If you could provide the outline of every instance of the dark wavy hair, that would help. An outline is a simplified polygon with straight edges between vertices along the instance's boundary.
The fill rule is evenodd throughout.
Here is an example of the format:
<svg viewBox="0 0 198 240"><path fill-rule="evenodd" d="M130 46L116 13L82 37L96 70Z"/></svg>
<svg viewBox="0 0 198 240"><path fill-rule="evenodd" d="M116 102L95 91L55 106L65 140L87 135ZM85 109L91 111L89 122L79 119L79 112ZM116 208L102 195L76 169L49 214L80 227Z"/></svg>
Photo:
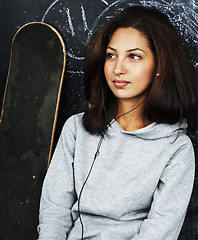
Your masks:
<svg viewBox="0 0 198 240"><path fill-rule="evenodd" d="M107 46L114 32L119 28L126 28L131 27L140 31L147 38L150 49L154 55L155 59L155 70L151 86L148 90L148 95L144 105L144 116L149 120L158 123L163 123L172 124L186 120L188 124L188 128L189 132L195 130L196 123L196 114L197 92L198 88L197 79L197 72L190 58L187 50L186 43L178 32L176 28L169 20L167 16L155 8L150 8L139 6L134 6L126 9L117 16L108 21L99 31L94 34L88 46L85 63L84 88L87 105L83 118L83 124L86 130L92 134L98 134L103 135L108 123L117 115L117 99L111 91L107 84L104 74L104 66ZM156 76L156 72L161 75Z"/></svg>

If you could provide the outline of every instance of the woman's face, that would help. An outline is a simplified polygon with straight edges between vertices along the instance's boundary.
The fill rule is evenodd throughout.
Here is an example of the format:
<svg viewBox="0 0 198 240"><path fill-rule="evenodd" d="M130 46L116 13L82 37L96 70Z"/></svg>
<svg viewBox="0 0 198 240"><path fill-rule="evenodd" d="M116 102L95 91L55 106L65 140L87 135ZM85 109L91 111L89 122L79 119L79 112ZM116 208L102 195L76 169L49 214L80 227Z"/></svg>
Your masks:
<svg viewBox="0 0 198 240"><path fill-rule="evenodd" d="M108 84L111 90L118 99L123 100L128 100L137 102L138 99L142 99L145 95L145 92L149 86L152 80L154 72L155 65L154 56L149 47L148 41L144 35L139 31L133 28L129 27L130 28L120 28L115 31L108 45L106 52L106 58L104 66L104 73Z"/></svg>

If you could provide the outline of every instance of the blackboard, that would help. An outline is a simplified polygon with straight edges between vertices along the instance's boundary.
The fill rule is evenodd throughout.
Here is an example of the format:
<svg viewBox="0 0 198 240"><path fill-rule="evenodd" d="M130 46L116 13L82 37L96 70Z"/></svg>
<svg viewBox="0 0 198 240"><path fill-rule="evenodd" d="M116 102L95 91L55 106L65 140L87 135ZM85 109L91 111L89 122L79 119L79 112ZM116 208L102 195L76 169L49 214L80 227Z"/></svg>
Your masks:
<svg viewBox="0 0 198 240"><path fill-rule="evenodd" d="M38 1L24 0L0 0L0 16L1 16L0 29L0 102L2 102L8 67L10 54L11 41L16 31L25 23L35 21L48 23L55 27L62 35L66 44L67 58L66 70L61 99L57 126L56 137L57 139L63 124L68 117L81 110L84 101L83 90L83 68L86 46L94 32L100 28L110 18L129 6L134 5L154 6L167 14L172 22L179 28L186 37L186 40L190 46L195 66L198 66L198 4L196 0L177 0L179 1L163 0L152 1L128 0L63 0L42 0ZM27 184L32 187L32 189L35 193L34 199L30 199L23 192L19 192L14 200L15 192L9 192L17 211L13 212L9 212L9 203L7 206L8 210L4 208L3 215L0 216L0 228L5 225L4 229L0 229L0 238L4 240L11 239L37 239L36 226L38 223L38 209L41 185L46 171L46 162L40 161L40 169L32 174L32 181ZM191 240L198 239L198 231L195 226L198 224L198 183L197 177L196 178L192 199L180 239ZM194 144L197 160L198 148L198 134L193 134L191 138ZM24 222L24 217L25 213L31 219L35 219L29 222ZM8 190L11 189L9 182L4 183L2 177L0 179L1 184L6 184ZM0 190L0 204L2 208L1 200L5 197L5 193ZM9 172L9 169L0 169L1 173ZM16 179L20 169L16 169ZM9 196L7 198L9 202Z"/></svg>

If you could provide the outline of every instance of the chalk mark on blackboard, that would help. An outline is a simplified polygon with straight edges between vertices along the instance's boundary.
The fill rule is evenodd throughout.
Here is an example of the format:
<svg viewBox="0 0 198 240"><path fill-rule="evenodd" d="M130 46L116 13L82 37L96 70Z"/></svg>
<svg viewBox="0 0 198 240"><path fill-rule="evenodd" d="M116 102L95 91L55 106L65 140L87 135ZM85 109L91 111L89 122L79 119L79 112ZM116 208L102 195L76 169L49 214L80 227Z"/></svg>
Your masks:
<svg viewBox="0 0 198 240"><path fill-rule="evenodd" d="M83 5L81 5L82 21L83 19L84 27L84 31L87 31L88 30L88 26L87 22L86 15Z"/></svg>
<svg viewBox="0 0 198 240"><path fill-rule="evenodd" d="M107 5L110 5L104 0L100 0Z"/></svg>
<svg viewBox="0 0 198 240"><path fill-rule="evenodd" d="M84 57L77 57L69 52L70 51L67 51L67 55L72 58L78 60L84 60Z"/></svg>
<svg viewBox="0 0 198 240"><path fill-rule="evenodd" d="M69 27L71 31L72 37L76 35L75 34L74 28L72 22L71 16L70 15L70 11L68 7L66 10L66 11L68 19Z"/></svg>
<svg viewBox="0 0 198 240"><path fill-rule="evenodd" d="M98 22L103 15L112 7L121 2L125 2L127 0L118 0L114 2L111 4L107 6L109 7L106 7L96 19L94 23L92 28L89 33L86 41L86 44L88 44L88 41L89 43L91 36L92 38L93 32Z"/></svg>
<svg viewBox="0 0 198 240"><path fill-rule="evenodd" d="M198 7L198 5L197 5L195 0L192 0L191 2L190 0L190 4L194 7Z"/></svg>
<svg viewBox="0 0 198 240"><path fill-rule="evenodd" d="M68 70L65 72L72 74L84 74L84 72L82 71L72 71Z"/></svg>
<svg viewBox="0 0 198 240"><path fill-rule="evenodd" d="M46 16L50 10L59 0L55 0L48 8L44 14L43 18L42 18L41 22L44 22Z"/></svg>
<svg viewBox="0 0 198 240"><path fill-rule="evenodd" d="M172 22L177 25L177 26L186 36L190 35L190 39L194 41L195 45L198 41L197 28L198 15L196 11L197 7L196 1L192 0L187 4L182 0L176 1L178 2L163 0L156 1L152 0L140 0L139 3L135 2L129 2L126 0L118 0L111 2L113 3L108 3L108 0L100 0L98 1L106 5L102 7L102 12L97 16L95 20L92 24L88 22L87 18L86 5L81 2L80 5L81 10L82 28L75 29L75 25L71 16L70 11L70 7L63 9L66 13L67 17L68 31L72 37L76 36L80 36L78 30L86 32L88 34L81 40L81 44L87 45L89 42L93 34L99 26L98 25L103 17L108 13L108 11L115 7L116 7L116 11L120 11L124 10L120 5L124 3L128 6L137 5L154 6L167 14ZM80 61L85 59L81 56L77 56L72 52L67 51L67 55L73 59ZM56 0L48 7L42 19L44 21L51 8L61 0ZM105 17L107 20L114 16L110 14ZM178 12L176 13L175 8Z"/></svg>

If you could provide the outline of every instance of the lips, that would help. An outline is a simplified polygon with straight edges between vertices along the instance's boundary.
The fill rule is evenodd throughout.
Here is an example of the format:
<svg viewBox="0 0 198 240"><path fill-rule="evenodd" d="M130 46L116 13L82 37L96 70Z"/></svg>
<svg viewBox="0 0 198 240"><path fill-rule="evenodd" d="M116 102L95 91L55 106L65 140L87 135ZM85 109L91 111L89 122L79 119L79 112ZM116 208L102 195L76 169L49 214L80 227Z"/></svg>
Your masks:
<svg viewBox="0 0 198 240"><path fill-rule="evenodd" d="M122 88L128 85L130 82L123 80L114 80L113 82L115 86L115 87L120 88Z"/></svg>

